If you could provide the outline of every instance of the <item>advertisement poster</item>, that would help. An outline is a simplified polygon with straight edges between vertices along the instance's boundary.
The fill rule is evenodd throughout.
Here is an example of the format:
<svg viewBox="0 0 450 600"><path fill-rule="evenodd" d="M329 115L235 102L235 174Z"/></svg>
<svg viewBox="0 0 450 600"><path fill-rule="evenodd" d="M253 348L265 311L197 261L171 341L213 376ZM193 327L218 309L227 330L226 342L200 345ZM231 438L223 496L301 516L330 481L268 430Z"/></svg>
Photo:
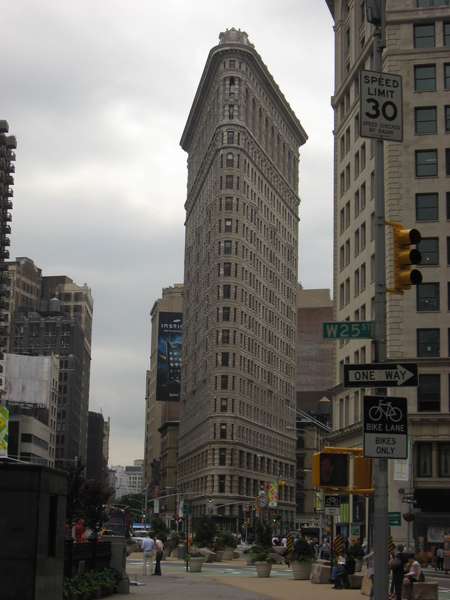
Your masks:
<svg viewBox="0 0 450 600"><path fill-rule="evenodd" d="M278 495L278 484L276 483L269 483L268 490L269 502L268 507L271 508L275 508L277 507Z"/></svg>
<svg viewBox="0 0 450 600"><path fill-rule="evenodd" d="M170 401L180 401L181 357L182 335L182 313L164 312L159 312L158 337L157 370L157 383L156 400L160 402Z"/></svg>
<svg viewBox="0 0 450 600"><path fill-rule="evenodd" d="M9 416L9 412L8 408L4 406L0 406L0 457L8 457L8 432Z"/></svg>

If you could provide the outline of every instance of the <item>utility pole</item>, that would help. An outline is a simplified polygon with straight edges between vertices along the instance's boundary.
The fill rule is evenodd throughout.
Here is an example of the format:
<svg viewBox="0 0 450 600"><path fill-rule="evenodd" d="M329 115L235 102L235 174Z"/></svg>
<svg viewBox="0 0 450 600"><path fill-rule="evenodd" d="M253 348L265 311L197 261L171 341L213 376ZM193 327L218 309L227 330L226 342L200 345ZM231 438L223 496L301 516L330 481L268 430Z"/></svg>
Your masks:
<svg viewBox="0 0 450 600"><path fill-rule="evenodd" d="M375 139L375 146L375 285L375 306L374 323L375 363L385 362L386 358L386 339L387 335L386 320L386 279L385 234L384 159L383 139ZM388 561L388 533L389 529L388 512L388 460L384 458L374 459L374 527L375 579L374 596L375 600L385 600L389 587ZM374 71L382 72L382 53L386 45L386 0L366 0L367 14L367 20L375 25L373 50L374 54ZM386 396L387 388L375 388L375 396Z"/></svg>

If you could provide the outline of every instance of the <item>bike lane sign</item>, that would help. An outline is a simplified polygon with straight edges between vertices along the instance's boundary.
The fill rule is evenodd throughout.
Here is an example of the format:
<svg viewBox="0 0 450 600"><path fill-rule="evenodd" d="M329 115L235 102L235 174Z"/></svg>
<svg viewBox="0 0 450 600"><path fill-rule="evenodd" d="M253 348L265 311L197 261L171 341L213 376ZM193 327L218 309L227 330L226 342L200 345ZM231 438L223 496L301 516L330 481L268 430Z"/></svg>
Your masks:
<svg viewBox="0 0 450 600"><path fill-rule="evenodd" d="M363 442L363 457L368 458L379 458L406 459L408 455L408 431L407 398L376 396L364 396L363 413L363 429L364 433Z"/></svg>

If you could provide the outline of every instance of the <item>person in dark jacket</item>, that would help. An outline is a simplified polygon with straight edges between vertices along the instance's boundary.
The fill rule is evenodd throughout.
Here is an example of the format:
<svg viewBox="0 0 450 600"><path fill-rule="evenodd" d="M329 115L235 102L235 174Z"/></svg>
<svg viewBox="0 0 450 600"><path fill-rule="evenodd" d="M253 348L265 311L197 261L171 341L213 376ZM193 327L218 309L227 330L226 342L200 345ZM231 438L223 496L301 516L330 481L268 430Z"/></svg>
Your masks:
<svg viewBox="0 0 450 600"><path fill-rule="evenodd" d="M351 575L355 573L355 562L354 558L350 556L346 551L342 553L345 558L345 562L343 566L338 570L334 579L335 584L334 587L336 589L349 588L348 575Z"/></svg>
<svg viewBox="0 0 450 600"><path fill-rule="evenodd" d="M390 600L401 600L402 586L405 573L405 566L408 562L408 555L404 552L404 548L402 544L397 545L397 552L391 561L392 565L394 560L399 559L400 563L396 568L392 568L392 580L394 593L389 596ZM395 564L399 563L397 561Z"/></svg>

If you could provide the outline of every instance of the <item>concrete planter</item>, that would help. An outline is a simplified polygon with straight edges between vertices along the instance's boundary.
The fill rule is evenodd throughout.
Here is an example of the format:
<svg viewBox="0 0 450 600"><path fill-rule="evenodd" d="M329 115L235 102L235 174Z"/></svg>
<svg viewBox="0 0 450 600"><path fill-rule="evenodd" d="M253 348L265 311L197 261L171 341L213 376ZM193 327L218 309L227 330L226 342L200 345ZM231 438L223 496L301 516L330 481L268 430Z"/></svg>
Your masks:
<svg viewBox="0 0 450 600"><path fill-rule="evenodd" d="M191 557L188 562L189 568L189 572L201 572L203 563L204 561L204 557Z"/></svg>
<svg viewBox="0 0 450 600"><path fill-rule="evenodd" d="M254 564L255 565L258 577L270 577L272 567L272 563L263 561L260 562L258 561L252 564Z"/></svg>
<svg viewBox="0 0 450 600"><path fill-rule="evenodd" d="M306 580L310 579L311 573L311 567L312 563L310 561L304 562L295 561L291 561L290 565L292 570L293 576L295 580Z"/></svg>
<svg viewBox="0 0 450 600"><path fill-rule="evenodd" d="M226 547L223 552L222 560L232 560L234 556L234 548L228 547Z"/></svg>
<svg viewBox="0 0 450 600"><path fill-rule="evenodd" d="M220 550L216 550L214 560L214 562L221 562L223 558L224 551Z"/></svg>

